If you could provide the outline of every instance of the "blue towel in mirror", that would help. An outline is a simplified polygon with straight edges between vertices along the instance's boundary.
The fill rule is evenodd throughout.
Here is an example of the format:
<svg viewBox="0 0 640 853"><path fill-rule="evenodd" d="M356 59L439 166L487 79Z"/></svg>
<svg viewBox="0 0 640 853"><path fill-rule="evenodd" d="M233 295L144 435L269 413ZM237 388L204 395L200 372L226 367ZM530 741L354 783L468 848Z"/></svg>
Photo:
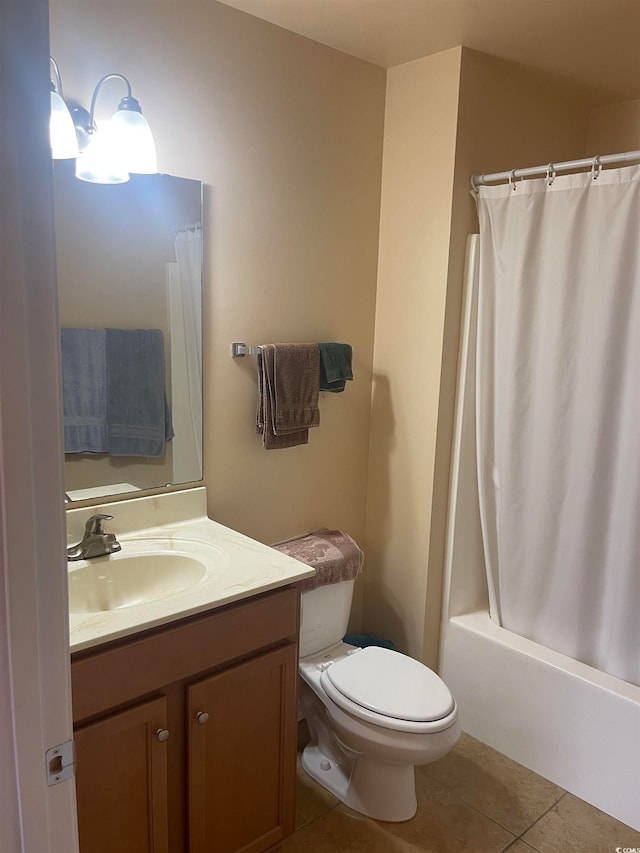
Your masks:
<svg viewBox="0 0 640 853"><path fill-rule="evenodd" d="M132 330L106 329L107 397L108 451L112 456L130 456L161 457L164 453L165 440L173 436L165 395L163 334L159 329L138 329Z"/></svg>
<svg viewBox="0 0 640 853"><path fill-rule="evenodd" d="M64 447L66 453L108 453L107 397L106 329L62 328L61 334L64 428Z"/></svg>

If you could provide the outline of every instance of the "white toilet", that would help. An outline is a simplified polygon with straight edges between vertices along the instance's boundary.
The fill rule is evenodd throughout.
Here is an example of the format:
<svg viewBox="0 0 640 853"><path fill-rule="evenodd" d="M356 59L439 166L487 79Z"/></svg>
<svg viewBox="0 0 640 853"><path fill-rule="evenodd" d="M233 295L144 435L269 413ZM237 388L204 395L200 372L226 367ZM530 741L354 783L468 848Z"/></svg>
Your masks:
<svg viewBox="0 0 640 853"><path fill-rule="evenodd" d="M340 641L346 632L355 581L349 580L322 586L302 594L302 615L300 633L300 710L309 725L311 741L304 750L301 760L305 771L350 808L375 819L397 822L410 819L417 812L414 766L431 762L445 755L457 743L460 733L456 703L447 687L437 674L419 662L398 652L378 647L356 648Z"/></svg>

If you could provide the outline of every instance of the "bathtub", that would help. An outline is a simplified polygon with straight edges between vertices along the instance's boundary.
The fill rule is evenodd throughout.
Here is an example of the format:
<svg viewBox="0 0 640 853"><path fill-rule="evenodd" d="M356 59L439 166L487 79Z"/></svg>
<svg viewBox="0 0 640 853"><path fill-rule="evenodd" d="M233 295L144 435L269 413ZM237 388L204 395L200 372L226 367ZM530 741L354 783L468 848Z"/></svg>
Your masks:
<svg viewBox="0 0 640 853"><path fill-rule="evenodd" d="M475 467L474 381L467 381L475 350L475 300L474 275L477 259L477 235L470 236L468 243L449 505L440 660L440 673L457 700L463 730L626 824L640 831L640 688L499 627L489 617L488 593L482 546Z"/></svg>
<svg viewBox="0 0 640 853"><path fill-rule="evenodd" d="M640 688L502 629L490 620L488 610L449 618L442 657L442 676L456 698L463 730L630 826L640 831Z"/></svg>

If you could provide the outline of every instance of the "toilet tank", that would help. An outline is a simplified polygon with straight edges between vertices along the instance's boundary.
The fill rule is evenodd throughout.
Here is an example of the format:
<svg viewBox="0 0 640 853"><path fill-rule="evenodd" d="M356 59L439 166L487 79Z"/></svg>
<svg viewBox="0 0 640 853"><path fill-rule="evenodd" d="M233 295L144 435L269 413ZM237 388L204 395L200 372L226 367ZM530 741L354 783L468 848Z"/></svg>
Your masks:
<svg viewBox="0 0 640 853"><path fill-rule="evenodd" d="M354 579L318 587L301 595L300 656L301 658L337 644L341 641L347 630L353 595Z"/></svg>

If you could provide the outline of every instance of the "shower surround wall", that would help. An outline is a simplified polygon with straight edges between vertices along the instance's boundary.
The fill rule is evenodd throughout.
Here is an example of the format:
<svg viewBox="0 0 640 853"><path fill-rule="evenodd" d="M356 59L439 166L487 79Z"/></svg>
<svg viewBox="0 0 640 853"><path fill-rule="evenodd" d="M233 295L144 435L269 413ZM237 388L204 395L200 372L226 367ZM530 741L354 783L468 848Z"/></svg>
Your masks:
<svg viewBox="0 0 640 853"><path fill-rule="evenodd" d="M466 234L477 229L475 206L469 194L470 174L583 154L589 111L575 88L510 63L464 48L457 48L388 70L375 339L366 542L365 625L392 639L398 647L437 669L448 488Z"/></svg>

